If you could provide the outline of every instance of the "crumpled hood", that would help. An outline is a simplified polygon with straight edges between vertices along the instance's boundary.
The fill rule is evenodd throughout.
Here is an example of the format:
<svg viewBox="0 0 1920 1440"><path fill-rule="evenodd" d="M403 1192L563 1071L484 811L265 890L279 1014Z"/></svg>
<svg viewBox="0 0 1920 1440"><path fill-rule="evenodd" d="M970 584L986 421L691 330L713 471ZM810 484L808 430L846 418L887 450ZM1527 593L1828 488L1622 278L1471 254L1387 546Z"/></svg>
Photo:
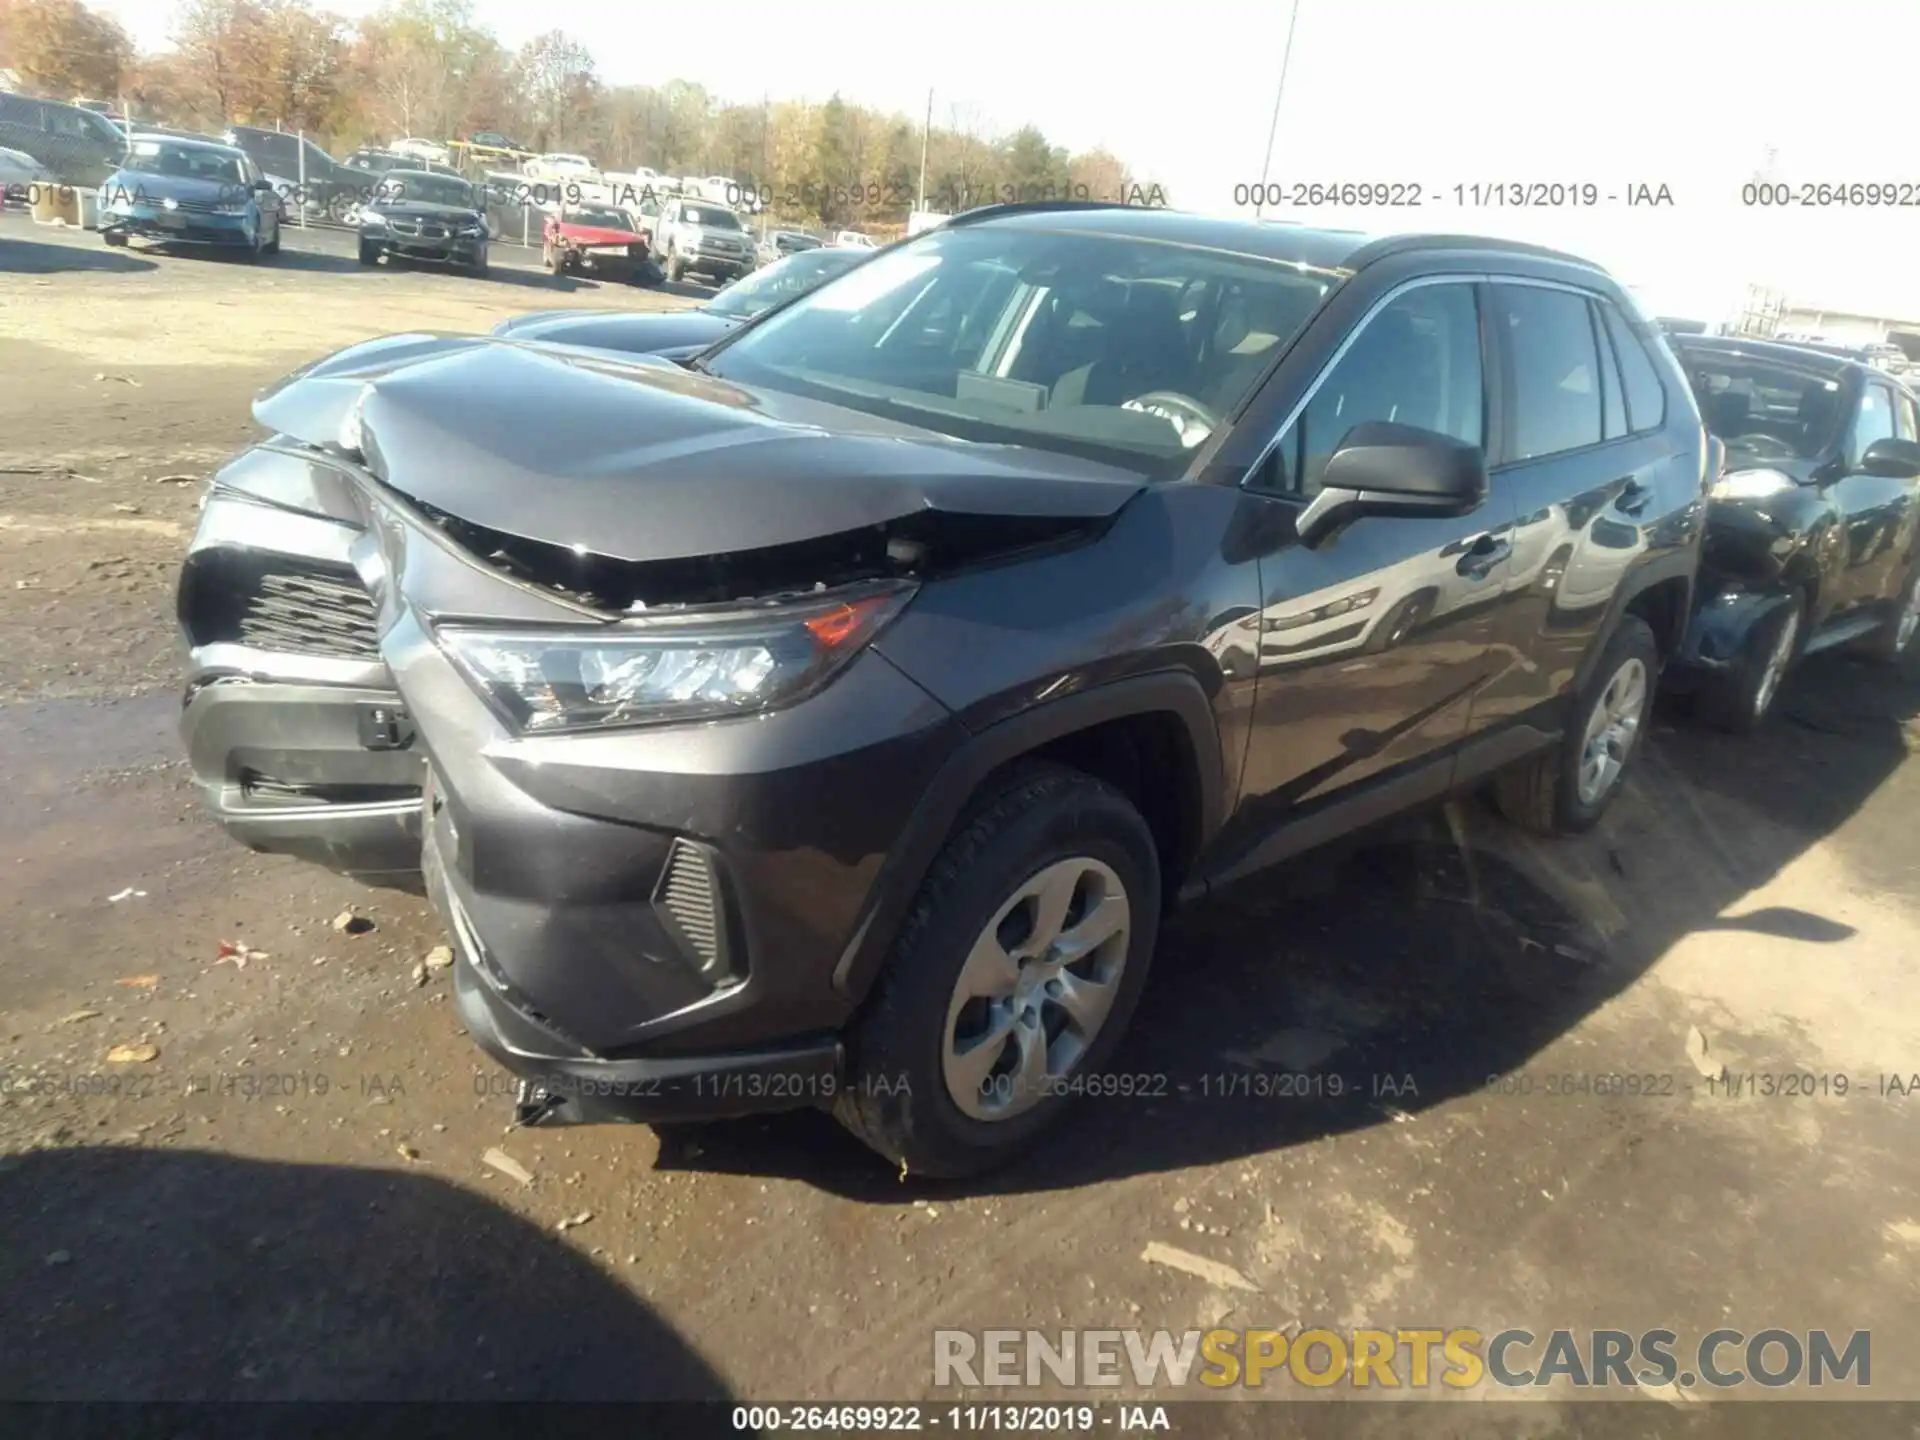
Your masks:
<svg viewBox="0 0 1920 1440"><path fill-rule="evenodd" d="M414 333L365 342L296 372L258 396L253 413L262 424L310 444L341 446L356 426L368 470L407 498L494 531L636 562L708 556L787 544L882 524L926 510L975 515L1100 519L1115 512L1145 485L1141 475L1116 467L1026 447L965 442L862 412L694 374L665 360L472 336Z"/></svg>
<svg viewBox="0 0 1920 1440"><path fill-rule="evenodd" d="M563 310L536 312L502 321L490 333L519 340L578 345L649 354L703 348L730 332L738 322L698 309L675 312L652 312Z"/></svg>
<svg viewBox="0 0 1920 1440"><path fill-rule="evenodd" d="M589 225L562 221L556 228L561 236L578 244L595 245L636 245L645 243L645 235L633 230Z"/></svg>

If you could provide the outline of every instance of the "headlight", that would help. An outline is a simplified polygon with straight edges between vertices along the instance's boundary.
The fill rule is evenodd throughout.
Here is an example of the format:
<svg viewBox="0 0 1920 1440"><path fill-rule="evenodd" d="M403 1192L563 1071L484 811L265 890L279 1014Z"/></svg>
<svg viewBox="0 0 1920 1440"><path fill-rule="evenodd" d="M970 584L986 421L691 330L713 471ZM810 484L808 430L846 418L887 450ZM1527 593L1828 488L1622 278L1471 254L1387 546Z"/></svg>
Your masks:
<svg viewBox="0 0 1920 1440"><path fill-rule="evenodd" d="M1724 475L1714 483L1710 492L1712 498L1732 500L1763 500L1792 487L1795 482L1782 472L1765 468L1741 470Z"/></svg>
<svg viewBox="0 0 1920 1440"><path fill-rule="evenodd" d="M436 637L458 668L515 728L528 734L689 721L764 711L799 700L824 686L907 603L913 588L889 586L746 609L730 608L621 622L601 629L537 631L442 627Z"/></svg>
<svg viewBox="0 0 1920 1440"><path fill-rule="evenodd" d="M458 233L465 238L477 238L482 237L487 233L483 224L475 223L465 227Z"/></svg>

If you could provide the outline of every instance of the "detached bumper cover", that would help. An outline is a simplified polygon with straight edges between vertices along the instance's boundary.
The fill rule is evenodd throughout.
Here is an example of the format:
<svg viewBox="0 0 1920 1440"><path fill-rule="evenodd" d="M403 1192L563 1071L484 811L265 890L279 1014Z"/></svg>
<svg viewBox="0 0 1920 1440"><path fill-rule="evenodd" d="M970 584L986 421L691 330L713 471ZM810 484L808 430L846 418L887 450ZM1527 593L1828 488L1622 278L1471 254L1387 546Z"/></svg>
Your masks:
<svg viewBox="0 0 1920 1440"><path fill-rule="evenodd" d="M253 242L252 221L245 215L223 216L200 212L143 210L102 215L98 228L104 234L128 235L151 240L249 248Z"/></svg>

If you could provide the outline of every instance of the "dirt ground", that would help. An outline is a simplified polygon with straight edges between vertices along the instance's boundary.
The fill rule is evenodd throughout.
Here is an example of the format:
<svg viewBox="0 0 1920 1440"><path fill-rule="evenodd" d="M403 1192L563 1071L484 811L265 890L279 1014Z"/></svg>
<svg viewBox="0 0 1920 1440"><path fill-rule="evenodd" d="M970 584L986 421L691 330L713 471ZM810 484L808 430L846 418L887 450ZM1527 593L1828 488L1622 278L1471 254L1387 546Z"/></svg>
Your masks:
<svg viewBox="0 0 1920 1440"><path fill-rule="evenodd" d="M1732 743L1664 716L1634 782L1599 831L1574 843L1521 839L1472 797L1304 862L1173 924L1118 1070L1168 1078L1160 1098L1092 1100L1030 1161L981 1185L904 1183L816 1114L660 1132L637 1126L508 1132L504 1079L459 1032L442 974L412 974L440 934L425 902L238 849L198 812L177 740L171 583L208 471L250 436L249 396L288 369L360 338L408 328L477 330L529 307L695 303L498 268L493 281L358 268L323 252L291 252L273 266L134 254L0 219L0 895L0 1398L910 1398L930 1396L936 1328L1437 1326L1873 1332L1870 1398L1920 1400L1920 845L1920 767L1910 761L1920 684L1841 657L1809 662L1763 735ZM1680 1387L1582 1410L1558 1381L1528 1405L1403 1407L1338 1405L1340 1434L1867 1434L1896 1413L1700 1402ZM1341 1098L1221 1096L1222 1077L1301 1069L1347 1082ZM1322 1412L1263 1409L1260 1434L1334 1433ZM1728 1074L1815 1076L1810 1097L1708 1083ZM1577 1076L1647 1076L1651 1097L1591 1093ZM1204 1275L1142 1257L1153 1242L1226 1267ZM494 1146L533 1175L526 1185L481 1161ZM348 906L375 923L357 936L330 924ZM153 1059L109 1062L114 1047L151 1047ZM221 961L223 939L264 954Z"/></svg>

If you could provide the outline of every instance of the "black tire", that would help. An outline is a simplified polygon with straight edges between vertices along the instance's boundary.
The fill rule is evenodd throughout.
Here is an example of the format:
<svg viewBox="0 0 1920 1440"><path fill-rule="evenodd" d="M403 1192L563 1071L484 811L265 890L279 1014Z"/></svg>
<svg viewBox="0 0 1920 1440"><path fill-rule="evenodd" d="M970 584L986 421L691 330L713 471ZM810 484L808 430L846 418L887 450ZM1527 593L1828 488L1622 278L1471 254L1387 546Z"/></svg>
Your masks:
<svg viewBox="0 0 1920 1440"><path fill-rule="evenodd" d="M1694 711L1707 724L1729 734L1750 734L1760 728L1771 714L1783 678L1797 656L1804 637L1805 601L1798 593L1764 617L1749 632L1737 662L1726 671L1703 684ZM1770 671L1777 658L1781 664L1778 674Z"/></svg>
<svg viewBox="0 0 1920 1440"><path fill-rule="evenodd" d="M361 240L358 245L358 259L360 264L364 266L372 266L379 264L380 254L380 247L378 243Z"/></svg>
<svg viewBox="0 0 1920 1440"><path fill-rule="evenodd" d="M684 275L686 270L684 259L676 254L670 254L667 261L666 270L666 282L676 284L680 282Z"/></svg>
<svg viewBox="0 0 1920 1440"><path fill-rule="evenodd" d="M1899 665L1915 652L1915 638L1920 635L1920 629L1912 630L1903 641L1900 634L1901 618L1906 613L1920 613L1920 565L1909 571L1905 582L1894 602L1895 609L1892 617L1869 637L1865 645L1867 655L1882 664Z"/></svg>
<svg viewBox="0 0 1920 1440"><path fill-rule="evenodd" d="M1562 742L1496 775L1493 789L1497 806L1509 821L1536 833L1547 835L1579 833L1593 827L1618 791L1649 726L1655 678L1660 670L1660 653L1650 626L1635 615L1624 616L1587 682L1575 696ZM1588 720L1617 677L1635 660L1642 668L1645 690L1639 718L1616 776L1591 799L1583 799L1579 789Z"/></svg>
<svg viewBox="0 0 1920 1440"><path fill-rule="evenodd" d="M487 248L483 246L479 250L470 269L471 274L478 278L486 278L490 272L489 254Z"/></svg>
<svg viewBox="0 0 1920 1440"><path fill-rule="evenodd" d="M277 223L274 228L272 240L261 248L266 255L277 255L281 249L282 228Z"/></svg>
<svg viewBox="0 0 1920 1440"><path fill-rule="evenodd" d="M1127 894L1130 932L1112 1007L1070 1075L1096 1075L1125 1031L1151 962L1161 905L1161 880L1154 840L1140 813L1111 785L1063 766L1036 763L1022 767L973 809L936 859L893 945L884 970L847 1037L848 1064L834 1113L851 1132L906 1172L948 1177L976 1174L1011 1161L1060 1115L1071 1096L1049 1092L1028 1110L998 1121L965 1115L948 1092L941 1061L950 1000L974 940L1023 883L1057 860L1087 856L1113 869Z"/></svg>
<svg viewBox="0 0 1920 1440"><path fill-rule="evenodd" d="M102 239L107 246L113 248L125 248L129 242L126 233L103 232Z"/></svg>

